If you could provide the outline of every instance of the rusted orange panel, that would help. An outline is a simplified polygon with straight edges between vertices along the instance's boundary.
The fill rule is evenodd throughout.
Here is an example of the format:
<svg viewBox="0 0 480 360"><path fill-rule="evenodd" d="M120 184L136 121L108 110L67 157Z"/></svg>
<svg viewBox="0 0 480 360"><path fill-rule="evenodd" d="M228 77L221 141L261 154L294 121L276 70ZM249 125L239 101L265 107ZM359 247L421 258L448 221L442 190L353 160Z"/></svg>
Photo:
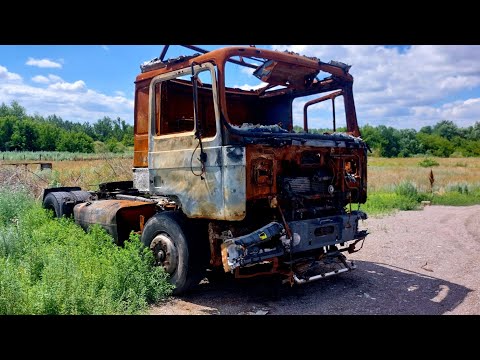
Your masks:
<svg viewBox="0 0 480 360"><path fill-rule="evenodd" d="M320 63L316 60L303 56L290 53L249 47L227 47L214 50L183 62L168 64L166 67L156 70L139 74L136 79L137 82L154 77L160 74L176 70L185 67L185 63L190 65L193 61L200 63L211 61L218 65L224 64L227 59L234 56L257 57L263 57L277 61L284 62L288 64L303 66L328 72L338 77L349 81L353 80L352 76L339 68L325 63Z"/></svg>
<svg viewBox="0 0 480 360"><path fill-rule="evenodd" d="M140 231L140 216L143 216L144 221L148 219L155 214L155 204L146 202L126 200L99 200L99 201L80 203L74 207L74 214L75 222L87 230L91 225L98 224L114 237L117 242L121 243L127 239L131 231Z"/></svg>
<svg viewBox="0 0 480 360"><path fill-rule="evenodd" d="M148 80L136 84L135 104L134 121L134 154L133 167L148 167L148 125L149 103L149 85L150 81Z"/></svg>
<svg viewBox="0 0 480 360"><path fill-rule="evenodd" d="M134 152L133 167L137 168L140 167L148 167L148 134L135 134L134 139Z"/></svg>
<svg viewBox="0 0 480 360"><path fill-rule="evenodd" d="M260 198L264 198L268 196L276 193L276 166L275 168L276 161L273 149L259 145L246 145L246 196L247 200L251 200ZM271 175L271 181L263 181L259 184L257 180L259 176L259 170L265 166L263 165L268 163L272 164ZM282 151L282 149L274 149L276 150Z"/></svg>
<svg viewBox="0 0 480 360"><path fill-rule="evenodd" d="M277 175L286 172L282 164L296 164L302 169L306 169L310 167L316 167L320 168L325 166L329 167L336 176L334 185L337 190L346 191L344 176L346 169L352 165L348 163L349 159L358 159L357 163L359 167L353 175L359 180L355 185L350 184L350 188L359 188L359 196L362 202L366 200L366 183L367 179L366 168L362 167L365 162L365 155L363 149L358 149L300 146L292 145L279 148L273 148L260 145L246 145L246 196L247 200L252 200L266 198L277 194L278 190L277 185ZM301 155L306 152L313 152L321 154L318 164L302 164ZM269 173L263 168L263 164L271 163L271 172ZM360 188L361 183L362 179L364 189ZM269 181L265 178L272 176Z"/></svg>

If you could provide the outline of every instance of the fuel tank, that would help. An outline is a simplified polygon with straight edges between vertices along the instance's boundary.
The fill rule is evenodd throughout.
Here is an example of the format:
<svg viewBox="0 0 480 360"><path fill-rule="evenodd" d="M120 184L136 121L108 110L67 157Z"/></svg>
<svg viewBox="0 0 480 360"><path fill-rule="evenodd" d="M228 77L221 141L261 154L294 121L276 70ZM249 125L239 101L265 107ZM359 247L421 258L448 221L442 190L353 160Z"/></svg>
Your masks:
<svg viewBox="0 0 480 360"><path fill-rule="evenodd" d="M77 204L74 208L74 218L76 223L86 230L92 225L98 224L108 232L114 239L117 244L123 244L124 241L127 240L131 231L140 231L143 223L156 213L155 203L151 203L139 201L123 200L118 200L101 200Z"/></svg>

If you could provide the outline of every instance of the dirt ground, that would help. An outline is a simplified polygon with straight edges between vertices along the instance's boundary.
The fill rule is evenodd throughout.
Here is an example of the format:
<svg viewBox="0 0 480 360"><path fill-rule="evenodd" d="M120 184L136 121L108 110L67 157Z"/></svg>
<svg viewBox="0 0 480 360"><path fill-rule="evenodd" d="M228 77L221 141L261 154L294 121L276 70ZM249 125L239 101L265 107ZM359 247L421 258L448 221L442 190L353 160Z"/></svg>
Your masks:
<svg viewBox="0 0 480 360"><path fill-rule="evenodd" d="M291 288L285 284L276 293L272 282L251 279L239 281L229 280L210 285L205 279L190 295L181 298L173 297L165 302L151 308L150 315L201 314L231 315L236 314L279 315L388 314L416 314L431 315L454 314L480 314L480 211L480 205L466 207L428 206L420 211L403 211L390 216L367 219L362 225L370 231L360 252L346 256L357 264L356 270L307 284Z"/></svg>

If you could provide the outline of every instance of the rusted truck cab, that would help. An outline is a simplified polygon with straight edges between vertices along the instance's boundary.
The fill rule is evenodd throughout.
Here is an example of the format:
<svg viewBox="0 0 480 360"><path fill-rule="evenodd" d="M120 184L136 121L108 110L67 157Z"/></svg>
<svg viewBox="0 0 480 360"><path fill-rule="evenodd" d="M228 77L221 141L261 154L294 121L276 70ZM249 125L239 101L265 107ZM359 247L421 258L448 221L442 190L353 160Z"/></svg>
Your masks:
<svg viewBox="0 0 480 360"><path fill-rule="evenodd" d="M136 78L134 187L149 194L170 197L188 219L204 219L208 223L209 265L233 272L238 277L269 273L282 273L291 281L304 282L317 276L349 270L355 267L340 255L340 250L355 251L355 243L365 238L366 232L358 229L358 220L367 218L364 212L346 209L347 205L365 203L367 194L367 165L366 146L360 137L352 91L353 80L347 65L337 62L328 63L296 54L258 49L254 47L232 47L170 60L156 59L142 65L142 73ZM327 101L333 104L331 132L311 135L308 131L308 112L310 105ZM255 90L226 87L227 72L244 68L263 83ZM301 110L303 115L303 131L293 131L294 99L309 99ZM318 261L329 256L336 259L339 266L322 273ZM346 131L337 133L335 102L344 113Z"/></svg>
<svg viewBox="0 0 480 360"><path fill-rule="evenodd" d="M159 57L143 64L135 82L133 183L127 186L102 185L110 190L95 194L98 201L78 202L73 209L76 221L86 229L101 213L115 239L120 240L131 230L141 233L142 242L154 252L157 263L168 272L178 294L185 292L208 273L229 273L238 278L273 274L290 283L303 283L354 269L355 265L342 254L357 251L356 244L365 239L368 231L359 229L359 221L367 217L365 213L351 208L365 202L367 197L367 146L360 136L352 90L353 79L346 64L334 61L327 62L293 53L267 50L251 47L229 47L208 52L193 46L185 46L198 53L166 60L167 45ZM331 110L326 131L309 132L309 117L316 121L315 107L322 109L327 104ZM228 85L231 74L243 72L260 83L255 87ZM293 126L299 116L303 128ZM144 206L134 206L133 202L141 202Z"/></svg>

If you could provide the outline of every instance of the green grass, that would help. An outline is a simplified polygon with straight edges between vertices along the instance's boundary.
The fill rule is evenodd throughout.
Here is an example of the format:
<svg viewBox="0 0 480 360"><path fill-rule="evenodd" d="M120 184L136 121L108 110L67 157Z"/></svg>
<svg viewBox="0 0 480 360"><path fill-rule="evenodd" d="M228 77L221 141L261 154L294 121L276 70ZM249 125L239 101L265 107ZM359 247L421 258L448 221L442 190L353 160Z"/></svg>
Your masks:
<svg viewBox="0 0 480 360"><path fill-rule="evenodd" d="M121 153L74 153L70 152L48 151L40 151L36 152L30 151L17 152L13 151L7 152L0 152L0 160L11 161L61 161L84 160L102 159L119 158L133 158L133 151L128 150Z"/></svg>
<svg viewBox="0 0 480 360"><path fill-rule="evenodd" d="M145 312L149 303L154 303L169 295L172 289L162 268L153 266L153 254L141 244L138 236L132 235L123 248L114 244L111 237L100 227L94 227L87 234L70 219L55 219L36 202L21 191L14 191L3 189L0 193L0 314L135 314Z"/></svg>
<svg viewBox="0 0 480 360"><path fill-rule="evenodd" d="M438 166L440 165L439 162L433 159L430 158L426 158L424 159L417 164L422 167L427 167Z"/></svg>
<svg viewBox="0 0 480 360"><path fill-rule="evenodd" d="M361 205L361 209L370 215L380 215L389 214L399 210L417 210L422 208L421 201L431 201L431 205L441 205L464 206L480 204L480 187L464 183L458 183L450 184L444 191L438 191L428 192L419 192L416 184L408 181L404 181L397 185L390 188L390 191L385 188L379 191L368 192L367 203Z"/></svg>

